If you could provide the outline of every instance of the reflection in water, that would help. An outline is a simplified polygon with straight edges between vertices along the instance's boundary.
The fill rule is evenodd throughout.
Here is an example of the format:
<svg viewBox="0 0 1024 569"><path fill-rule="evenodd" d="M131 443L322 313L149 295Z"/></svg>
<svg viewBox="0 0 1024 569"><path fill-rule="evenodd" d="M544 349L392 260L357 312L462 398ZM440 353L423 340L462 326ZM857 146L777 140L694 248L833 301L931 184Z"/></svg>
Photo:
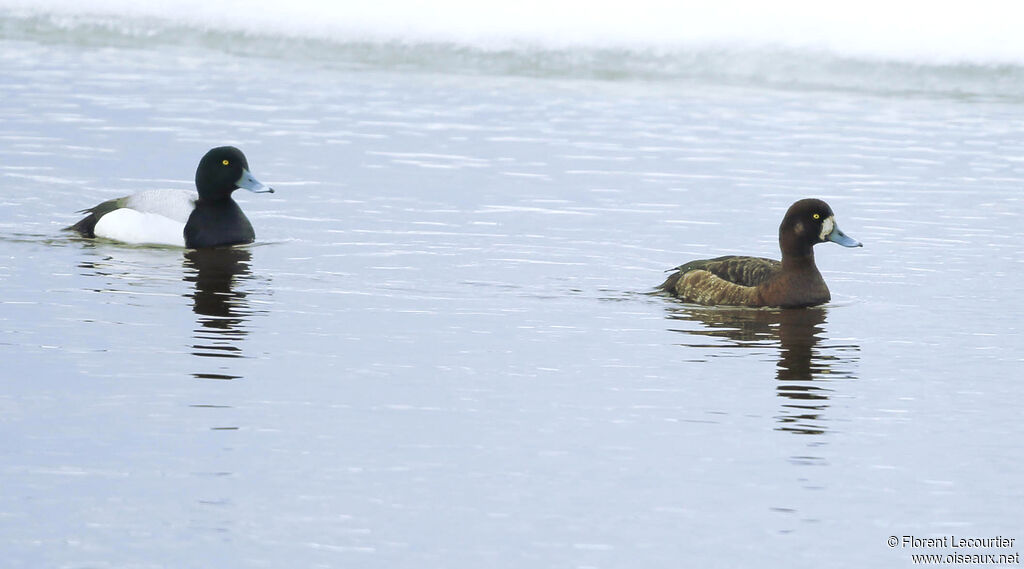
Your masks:
<svg viewBox="0 0 1024 569"><path fill-rule="evenodd" d="M227 247L189 251L185 255L184 265L186 269L184 280L195 284L193 311L197 314L197 327L194 331L193 354L200 357L237 358L244 357L239 343L249 333L244 326L252 314L245 297L246 293L235 289L238 280L251 278L250 264L251 252L245 248ZM240 376L218 373L194 373L195 377L205 379L235 379Z"/></svg>
<svg viewBox="0 0 1024 569"><path fill-rule="evenodd" d="M855 345L830 343L824 335L827 309L822 307L793 309L761 309L687 306L674 308L669 317L674 320L698 322L702 325L695 329L675 330L686 334L704 338L709 337L725 341L683 344L689 347L711 349L713 357L723 355L722 349L739 348L752 352L777 352L777 394L783 399L778 429L795 433L817 435L826 432L824 413L828 406L829 395L832 390L826 380L854 378L852 369L859 347Z"/></svg>

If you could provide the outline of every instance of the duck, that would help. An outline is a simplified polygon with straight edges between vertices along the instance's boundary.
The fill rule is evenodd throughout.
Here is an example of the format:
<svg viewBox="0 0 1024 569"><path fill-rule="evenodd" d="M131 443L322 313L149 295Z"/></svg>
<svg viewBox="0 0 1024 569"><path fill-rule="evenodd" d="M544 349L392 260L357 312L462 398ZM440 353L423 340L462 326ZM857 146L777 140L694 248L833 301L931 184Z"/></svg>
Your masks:
<svg viewBox="0 0 1024 569"><path fill-rule="evenodd" d="M779 243L782 255L781 261L761 257L739 256L728 256L692 261L675 268L672 273L657 289L687 302L708 305L794 308L820 305L831 301L831 294L815 263L813 249L817 243L832 242L847 247L863 247L862 243L844 234L837 225L833 211L827 203L819 199L807 198L795 202L788 209L779 227Z"/></svg>
<svg viewBox="0 0 1024 569"><path fill-rule="evenodd" d="M208 248L252 243L255 239L255 233L250 222L231 195L237 189L245 189L255 193L274 193L273 189L263 184L250 173L248 162L242 151L232 146L223 146L210 149L200 161L195 174L196 191L184 190L145 190L131 195L109 200L78 212L88 215L66 229L88 238L105 238L125 243L176 246L192 249Z"/></svg>

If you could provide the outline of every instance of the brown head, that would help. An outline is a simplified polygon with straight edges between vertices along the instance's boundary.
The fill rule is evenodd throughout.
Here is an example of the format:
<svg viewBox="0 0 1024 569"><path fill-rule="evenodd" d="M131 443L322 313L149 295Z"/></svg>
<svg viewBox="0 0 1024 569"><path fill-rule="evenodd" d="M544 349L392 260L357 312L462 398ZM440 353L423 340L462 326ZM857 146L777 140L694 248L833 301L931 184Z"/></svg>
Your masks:
<svg viewBox="0 0 1024 569"><path fill-rule="evenodd" d="M833 211L827 203L818 199L809 198L797 201L788 209L779 228L779 240L784 265L788 259L795 260L804 257L813 257L813 246L827 241L831 241L846 247L861 247L861 243L845 235L836 224Z"/></svg>

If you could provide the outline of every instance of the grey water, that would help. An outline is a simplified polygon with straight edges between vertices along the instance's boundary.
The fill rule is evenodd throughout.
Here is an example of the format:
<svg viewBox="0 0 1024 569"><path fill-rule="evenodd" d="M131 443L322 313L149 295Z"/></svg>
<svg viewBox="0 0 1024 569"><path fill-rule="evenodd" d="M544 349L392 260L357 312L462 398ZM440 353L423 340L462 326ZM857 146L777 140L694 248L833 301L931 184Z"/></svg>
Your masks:
<svg viewBox="0 0 1024 569"><path fill-rule="evenodd" d="M1024 205L1024 103L1013 99L732 84L696 78L656 81L471 74L233 54L205 47L100 45L42 38L0 40L0 550L6 567L818 567L911 566L912 549L888 547L888 536L1004 536L1024 541L1021 414ZM196 164L206 149L225 143L242 147L257 178L277 188L276 194L236 196L258 232L252 247L195 252L79 239L60 229L78 220L75 211L143 188L189 188ZM831 304L807 310L699 308L650 293L670 268L692 259L733 253L777 257L776 227L789 204L805 196L828 200L841 228L865 248L816 247L817 262L833 293Z"/></svg>

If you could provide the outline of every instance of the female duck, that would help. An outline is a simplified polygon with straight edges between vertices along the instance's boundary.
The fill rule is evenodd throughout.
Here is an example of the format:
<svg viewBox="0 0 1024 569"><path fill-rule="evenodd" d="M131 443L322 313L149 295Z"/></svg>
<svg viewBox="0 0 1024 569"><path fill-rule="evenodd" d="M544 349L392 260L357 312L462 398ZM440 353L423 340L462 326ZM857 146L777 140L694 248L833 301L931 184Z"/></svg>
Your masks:
<svg viewBox="0 0 1024 569"><path fill-rule="evenodd" d="M104 202L81 212L89 215L66 229L75 231L85 237L102 237L128 243L181 246L189 248L203 248L250 243L254 241L255 235L251 224L231 195L239 187L257 193L274 192L251 175L245 155L239 149L229 146L212 148L201 160L196 171L195 181L198 192L183 190L150 190Z"/></svg>
<svg viewBox="0 0 1024 569"><path fill-rule="evenodd" d="M789 208L779 228L779 241L782 254L782 262L759 257L725 256L712 259L691 261L679 267L659 288L686 301L707 305L733 305L757 307L802 307L822 304L830 301L830 293L814 261L813 248L815 244L830 241L846 247L861 247L861 243L845 235L836 224L833 212L828 204L818 199L804 199L796 202Z"/></svg>

